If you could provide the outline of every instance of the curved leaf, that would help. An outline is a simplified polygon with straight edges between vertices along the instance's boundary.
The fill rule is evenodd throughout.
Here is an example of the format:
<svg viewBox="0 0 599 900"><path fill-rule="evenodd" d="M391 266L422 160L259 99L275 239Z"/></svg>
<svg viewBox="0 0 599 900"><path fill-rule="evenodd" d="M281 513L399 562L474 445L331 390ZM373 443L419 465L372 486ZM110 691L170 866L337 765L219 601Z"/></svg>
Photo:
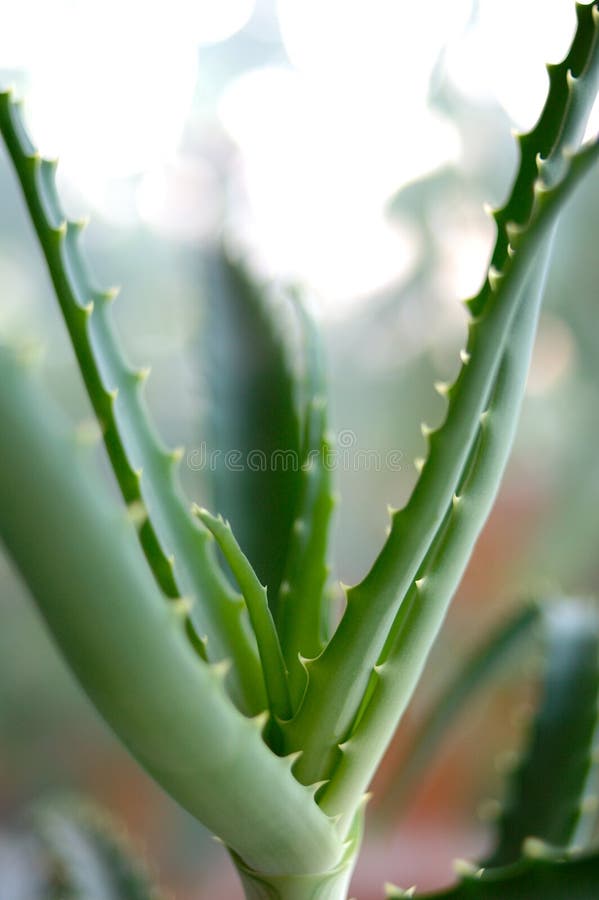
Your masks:
<svg viewBox="0 0 599 900"><path fill-rule="evenodd" d="M446 732L455 722L468 703L499 671L504 671L506 667L528 644L533 629L540 621L540 610L538 604L528 604L505 622L501 622L475 651L465 660L426 714L411 742L407 757L391 780L382 803L384 811L393 816L407 794L416 788L425 769L438 750Z"/></svg>
<svg viewBox="0 0 599 900"><path fill-rule="evenodd" d="M45 897L67 898L71 900L160 900L161 895L151 884L147 873L123 835L118 833L116 826L108 817L89 804L75 801L47 804L35 810L34 827L49 861L52 880L52 893L44 892Z"/></svg>
<svg viewBox="0 0 599 900"><path fill-rule="evenodd" d="M208 300L207 331L203 341L210 360L205 372L210 385L212 438L217 455L213 469L214 508L229 521L240 545L260 580L267 587L269 604L276 618L280 587L286 563L299 494L300 425L290 343L279 320L285 311L275 307L277 298L251 278L248 270L222 250L209 256L206 266Z"/></svg>
<svg viewBox="0 0 599 900"><path fill-rule="evenodd" d="M256 651L242 620L245 611L211 555L207 533L194 518L180 489L176 471L180 454L164 449L148 417L141 389L148 371L133 369L126 361L112 320L111 302L116 294L96 288L81 250L81 234L85 223L66 221L55 185L56 163L40 157L27 134L19 106L8 92L0 92L0 128L23 190L23 194L41 246L91 403L101 426L107 451L124 499L133 510L142 546L159 586L169 597L187 597L193 600L190 617L199 639L207 638L207 655L214 661L229 657L235 664L230 676L235 699L248 712L257 712L264 706L264 687ZM203 646L196 639L195 648Z"/></svg>
<svg viewBox="0 0 599 900"><path fill-rule="evenodd" d="M505 865L519 859L525 838L533 837L564 848L576 837L577 826L584 827L584 809L595 810L598 798L585 797L585 789L592 775L599 700L599 614L594 607L575 601L554 604L544 613L546 654L547 661L540 704L531 725L530 735L521 761L509 779L507 803L499 820L496 846L484 865L493 866Z"/></svg>
<svg viewBox="0 0 599 900"><path fill-rule="evenodd" d="M545 852L544 856L530 856L510 866L487 870L478 870L474 867L468 872L468 866L457 866L465 872L456 886L439 892L416 894L412 891L404 891L388 886L387 900L399 900L406 897L417 897L423 900L567 900L595 900L599 894L599 853L570 857L565 854L540 846L530 845L531 852Z"/></svg>
<svg viewBox="0 0 599 900"><path fill-rule="evenodd" d="M292 773L293 759L277 757L263 741L264 716L248 719L234 706L223 685L227 667L202 661L185 637L186 609L166 604L147 565L130 521L107 497L92 468L83 465L71 441L57 425L58 414L9 353L0 349L0 498L0 536L17 565L66 660L93 703L137 759L176 800L230 846L253 868L270 874L322 870L334 865L342 854L341 840L331 820L315 804L312 790L298 783ZM231 813L239 808L243 797L243 814Z"/></svg>
<svg viewBox="0 0 599 900"><path fill-rule="evenodd" d="M582 51L577 50L577 79L560 69L565 88L561 93L561 104L550 110L560 123L552 147L557 161L535 158L535 178L525 185L529 196L528 215L524 222L511 222L504 226L511 246L499 270L491 266L483 289L488 297L482 310L470 321L467 346L462 355L463 366L455 383L445 389L449 402L445 422L435 431L424 429L429 442L429 453L420 477L406 506L392 515L389 537L365 580L347 592L347 608L328 646L308 669L309 679L303 703L287 730L289 749L302 746L305 752L297 767L298 776L307 781L329 777L337 757L335 745L346 741L369 696L376 669L386 656L390 631L399 631L417 581L421 580L427 554L434 555L435 542L440 540L452 514L452 496L460 494L481 434L480 422L489 404L502 361L515 339L514 322L520 306L538 307L551 237L561 202L558 195L564 187L563 200L568 192L567 181L579 178L561 139L576 132L590 112L599 73L598 19L596 7L579 18L579 31L584 32ZM485 520L501 476L503 464L490 471L479 499L478 523L460 549L460 569L465 566L477 534ZM523 385L513 399L505 436L512 435ZM593 163L597 146L586 148L579 158L584 167ZM444 590L437 611L437 629L448 601ZM550 209L546 202L552 195L555 201ZM458 557L453 556L450 568L456 567Z"/></svg>

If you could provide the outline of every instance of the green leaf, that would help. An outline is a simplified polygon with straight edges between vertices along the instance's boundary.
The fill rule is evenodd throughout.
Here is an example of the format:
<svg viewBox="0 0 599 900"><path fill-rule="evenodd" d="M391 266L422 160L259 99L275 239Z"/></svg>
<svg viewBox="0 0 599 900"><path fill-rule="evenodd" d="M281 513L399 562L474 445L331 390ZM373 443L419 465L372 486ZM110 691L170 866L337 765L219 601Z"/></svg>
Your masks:
<svg viewBox="0 0 599 900"><path fill-rule="evenodd" d="M358 798L366 789L413 693L454 591L462 575L464 565L478 532L479 523L491 508L500 475L506 462L517 420L518 404L516 398L521 398L528 367L538 312L538 301L536 306L521 306L517 315L518 328L505 356L488 409L481 420L479 438L470 460L467 477L455 496L442 528L428 554L389 634L384 648L374 669L364 703L339 748L333 776L320 801L331 814L343 813L349 817Z"/></svg>
<svg viewBox="0 0 599 900"><path fill-rule="evenodd" d="M288 748L303 746L304 752L297 769L298 776L309 781L329 776L337 758L336 744L345 743L373 685L375 667L386 657L390 631L397 633L412 604L415 580L421 580L425 562L442 536L452 514L452 496L460 494L480 437L480 422L490 401L502 363L517 338L515 322L520 307L530 306L520 322L527 322L522 361L527 365L555 221L561 205L583 171L593 163L597 148L591 145L572 163L561 142L561 135L573 133L590 113L599 66L597 12L581 19L579 27L588 33L584 66L575 82L565 74L564 108L551 110L561 121L555 148L559 162L549 170L549 161L536 160L536 179L529 185L532 198L529 217L524 224L514 222L504 226L511 245L500 272L492 267L488 274L488 300L478 316L470 321L467 346L462 356L463 366L455 383L445 391L449 401L446 419L438 430L426 431L430 450L420 477L406 506L392 515L389 537L365 580L347 592L347 608L335 633L322 654L308 669L309 679L303 703L287 730ZM524 379L520 371L518 392L513 394L510 409L505 411L502 449L480 484L478 500L469 514L469 537L461 543L458 556L447 556L448 575L437 602L437 613L429 620L430 632L420 651L427 653L450 599L445 590L454 590L496 493L514 431ZM549 185L542 181L544 171L551 177ZM553 183L556 170L560 179ZM587 81L593 90L585 91Z"/></svg>
<svg viewBox="0 0 599 900"><path fill-rule="evenodd" d="M338 756L334 746L348 743L373 682L389 681L378 693L387 698L372 724L373 734L368 736L365 714L361 721L365 748L353 761L352 769L364 764L370 774L355 781L354 803L360 798L373 772L371 762L381 757L373 750L378 743L381 755L410 697L481 528L490 512L513 441L542 296L537 288L527 302L515 307L516 319L490 399L484 390L485 404L478 417L474 445L469 452L432 544L422 561L415 551L419 529L429 530L428 522L444 509L447 473L438 467L448 447L457 451L463 424L456 415L448 433L448 421L431 439L431 460L439 450L431 479L423 480L427 466L407 507L392 516L391 535L374 568L362 583L348 592L348 607L333 638L321 656L309 668L309 682L302 707L288 729L290 750L294 741L305 750L297 768L298 777L310 781L329 776ZM574 157L563 180L551 190L537 186L535 206L529 223L496 291L498 299L508 289L508 298L520 295L528 280L530 260L523 248L525 240L540 244L567 196L599 155L599 144L594 143ZM461 398L478 405L477 393L485 379L485 357L494 355L491 308L470 329L478 335L460 384L468 390ZM402 589L409 575L412 585L396 616L392 617L398 584ZM349 780L333 807L337 814L348 799ZM369 672L363 673L384 630L384 639ZM324 792L321 803L334 794L332 785ZM387 676L381 677L381 665L389 663ZM543 268L533 273L535 280L543 277ZM477 372L477 359L484 372ZM499 314L501 303L492 308Z"/></svg>
<svg viewBox="0 0 599 900"><path fill-rule="evenodd" d="M498 672L503 671L529 646L533 631L542 619L538 605L531 603L520 609L505 622L501 622L475 651L464 661L428 711L411 741L406 757L393 778L382 801L382 810L394 816L406 795L417 787L420 779L431 760L438 751L444 736L472 699Z"/></svg>
<svg viewBox="0 0 599 900"><path fill-rule="evenodd" d="M519 156L519 164L509 197L505 204L492 212L497 228L496 240L491 257L491 266L500 271L508 256L509 238L507 227L509 223L524 224L530 216L534 198L534 183L537 177L539 159L557 158L564 149L578 145L583 137L588 114L589 98L584 96L587 91L591 98L596 94L599 68L588 64L596 54L598 36L597 27L597 4L576 3L577 25L569 51L560 63L547 65L549 88L543 109L536 124L528 133L516 133ZM479 293L467 302L472 315L479 316L490 298L490 284L484 281ZM583 76L582 84L572 81Z"/></svg>
<svg viewBox="0 0 599 900"><path fill-rule="evenodd" d="M267 600L267 590L260 582L249 561L243 553L236 540L229 523L222 518L213 516L205 509L196 507L195 512L217 541L220 548L244 597L257 642L271 711L275 717L284 720L290 716L291 712L286 670L278 637Z"/></svg>
<svg viewBox="0 0 599 900"><path fill-rule="evenodd" d="M164 449L146 412L142 386L148 372L132 368L126 361L113 324L111 308L114 292L96 288L81 250L81 235L85 223L66 221L55 186L56 163L39 157L26 131L19 106L8 92L0 92L0 128L23 190L23 194L42 249L89 397L103 432L106 448L125 502L133 509L145 554L160 587L168 596L192 599L191 619L198 638L207 638L207 654L213 662L229 657L234 663L230 678L233 696L245 711L256 712L264 707L264 688L256 650L243 621L244 611L212 557L207 533L194 518L180 489L176 470L180 457L178 453Z"/></svg>
<svg viewBox="0 0 599 900"><path fill-rule="evenodd" d="M149 877L124 835L118 833L117 827L106 814L87 803L72 800L45 804L34 811L35 831L49 860L52 877L53 892L50 896L72 900L160 900L161 894L151 885Z"/></svg>
<svg viewBox="0 0 599 900"><path fill-rule="evenodd" d="M599 614L593 606L575 601L551 604L543 611L547 663L539 708L534 718L522 760L509 779L507 802L498 824L497 845L484 865L501 866L519 859L524 839L532 836L551 844L564 847L573 841L579 845L583 844L585 828L584 809L596 810L598 797L592 795L585 798L587 784L594 790L593 768L599 697Z"/></svg>
<svg viewBox="0 0 599 900"><path fill-rule="evenodd" d="M248 719L233 705L224 685L226 666L204 662L190 645L185 633L187 611L184 605L167 605L146 563L132 525L125 514L112 503L93 468L85 464L58 423L59 415L9 352L0 348L0 498L0 536L29 588L57 644L90 699L140 763L169 794L238 853L254 869L269 874L323 871L337 863L344 849L332 821L315 804L313 790L298 783L291 771L294 759L277 757L263 741L264 716Z"/></svg>
<svg viewBox="0 0 599 900"><path fill-rule="evenodd" d="M292 701L295 710L302 696L307 682L303 660L317 657L329 637L330 611L326 589L330 568L327 561L331 515L335 505L332 483L333 440L327 429L327 395L323 345L320 334L299 293L295 291L292 295L301 329L304 369L300 402L303 428L299 495L279 602L278 623L284 655L289 672Z"/></svg>
<svg viewBox="0 0 599 900"><path fill-rule="evenodd" d="M599 854L581 855L580 847L588 843L597 809L596 786L596 747L599 688L599 612L594 605L575 600L546 601L540 608L544 629L547 660L540 702L522 760L510 777L508 802L498 822L497 843L491 855L481 865L458 861L456 868L461 877L460 883L451 889L421 896L431 898L484 900L494 898L568 898L584 900L599 895ZM389 897L412 896L391 889ZM503 635L511 641L509 627ZM447 696L460 696L450 689Z"/></svg>
<svg viewBox="0 0 599 900"><path fill-rule="evenodd" d="M417 897L423 900L567 900L595 900L599 894L599 853L575 856L570 856L560 851L553 851L548 847L530 844L530 851L544 856L530 856L510 866L480 871L473 865L470 872L467 865L457 866L464 871L458 885L446 890L423 894L402 891L389 886L387 894L388 900L399 900L403 897Z"/></svg>
<svg viewBox="0 0 599 900"><path fill-rule="evenodd" d="M284 320L294 313L285 297L278 296L253 280L246 269L222 250L207 259L208 317L205 343L208 360L205 370L211 389L211 415L214 450L218 452L213 472L214 506L231 524L244 553L250 561L261 582L267 586L270 607L276 618L280 587L288 555L300 488L300 429L291 341L284 333L293 323Z"/></svg>
<svg viewBox="0 0 599 900"><path fill-rule="evenodd" d="M326 588L329 571L327 556L330 521L334 503L331 481L332 440L327 431L327 395L322 339L298 288L275 292L258 284L241 264L223 252L209 257L207 268L210 299L206 345L211 358L206 373L211 384L214 443L218 454L214 468L215 508L228 519L246 557L268 592L268 601L279 632L295 708L303 693L306 677L300 657L314 657L321 651L330 627ZM240 465L227 465L227 459L239 459Z"/></svg>

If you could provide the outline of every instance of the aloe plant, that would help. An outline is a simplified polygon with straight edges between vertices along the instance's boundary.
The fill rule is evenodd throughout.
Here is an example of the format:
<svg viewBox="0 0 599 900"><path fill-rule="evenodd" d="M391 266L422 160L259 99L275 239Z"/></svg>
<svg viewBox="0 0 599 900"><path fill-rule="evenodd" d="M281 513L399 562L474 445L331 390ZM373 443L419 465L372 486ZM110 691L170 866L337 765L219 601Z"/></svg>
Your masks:
<svg viewBox="0 0 599 900"><path fill-rule="evenodd" d="M248 446L267 445L263 410L272 410L272 431L299 464L264 472L258 488L247 472L233 494L219 487L224 506L214 514L188 501L177 476L182 452L165 448L152 423L142 393L148 371L129 365L110 313L115 292L95 286L80 246L84 223L66 220L55 185L56 162L40 158L25 128L19 104L8 91L0 94L0 127L37 235L122 497L121 507L96 486L90 463L27 371L27 361L8 348L0 349L1 494L0 533L60 648L91 700L137 759L167 792L225 842L249 898L343 900L359 850L368 787L416 686L451 599L497 492L516 428L557 220L563 205L599 157L599 141L582 142L599 79L599 8L596 3L577 6L577 29L565 61L549 68L549 91L541 116L531 132L518 136L519 165L507 203L492 213L497 232L487 276L478 294L468 301L468 337L455 383L436 385L447 401L446 419L435 431L423 426L429 450L405 508L391 512L388 538L363 581L345 590L347 603L337 624L331 608L328 559L329 523L334 504L322 356L317 331L297 294L278 299L287 319L273 317L269 300L238 263L224 257L219 268L237 312L259 337L265 369L256 373L251 416L234 381L226 395L244 427ZM550 896L547 883L580 885L580 898L599 886L599 863L594 855L575 856L567 846L546 852L543 833L527 834L506 818L510 839L502 839L489 871L470 884L472 872L449 896ZM290 329L301 336L299 374L291 361ZM572 735L573 752L587 752L588 729ZM580 778L573 777L568 803L581 792ZM567 828L556 825L555 840L567 843ZM226 374L215 370L212 380L221 385ZM254 500L267 496L262 516Z"/></svg>
<svg viewBox="0 0 599 900"><path fill-rule="evenodd" d="M3 896L10 900L15 896L29 900L63 900L68 897L83 900L163 900L162 895L152 886L150 877L118 825L89 802L70 797L61 797L39 803L27 815L27 830L22 829L12 838L19 851L12 853L15 887L12 891L3 875L2 884Z"/></svg>

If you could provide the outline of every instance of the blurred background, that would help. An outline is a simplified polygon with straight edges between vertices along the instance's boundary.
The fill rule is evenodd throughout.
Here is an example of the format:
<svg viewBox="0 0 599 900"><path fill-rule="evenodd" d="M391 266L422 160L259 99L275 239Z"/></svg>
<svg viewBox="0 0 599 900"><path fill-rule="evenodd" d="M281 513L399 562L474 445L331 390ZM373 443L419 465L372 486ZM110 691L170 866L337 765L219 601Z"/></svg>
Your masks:
<svg viewBox="0 0 599 900"><path fill-rule="evenodd" d="M199 446L210 408L205 321L218 298L205 269L223 235L261 278L299 283L307 288L328 349L333 431L351 432L356 450L401 451L402 471L350 469L337 473L342 500L336 519L336 574L348 584L364 575L383 541L387 524L386 504L401 505L417 476L412 461L424 451L418 424L439 422L445 408L432 383L454 376L466 328L461 299L477 292L495 233L482 204L503 201L517 160L510 129L533 125L548 88L544 62L562 59L574 30L572 0L436 0L410 4L384 0L172 0L169 5L138 0L92 2L25 0L5 7L0 35L0 81L24 95L30 130L44 155L60 155L59 186L69 215L92 214L85 245L100 283L124 285L115 313L132 361L153 367L147 395L154 415L170 445ZM595 172L564 213L515 451L496 508L481 538L414 703L379 775L370 812L370 833L353 886L360 900L381 897L383 880L432 888L451 879L451 859L480 853L489 835L476 810L500 792L496 754L517 745L528 689L519 684L531 661L513 668L454 727L427 776L407 798L392 791L411 734L456 664L493 624L529 597L555 593L588 594L597 589L599 328L596 317L599 177ZM0 830L11 834L31 801L65 789L94 797L123 821L164 887L178 900L241 897L224 851L137 768L93 711L56 653L14 569L0 556ZM0 338L41 347L45 377L53 396L75 423L91 419L74 360L6 154L0 149ZM186 484L195 500L208 501L205 474L186 470Z"/></svg>

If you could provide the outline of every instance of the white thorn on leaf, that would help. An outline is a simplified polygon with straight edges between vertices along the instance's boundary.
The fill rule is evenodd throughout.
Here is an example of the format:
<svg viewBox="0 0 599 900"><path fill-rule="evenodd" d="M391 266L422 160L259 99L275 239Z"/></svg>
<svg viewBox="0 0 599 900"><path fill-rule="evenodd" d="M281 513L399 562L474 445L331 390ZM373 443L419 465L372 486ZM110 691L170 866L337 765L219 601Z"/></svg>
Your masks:
<svg viewBox="0 0 599 900"><path fill-rule="evenodd" d="M493 291L497 290L498 285L503 281L504 277L504 273L497 268L493 265L491 265L488 272L488 279L490 286Z"/></svg>
<svg viewBox="0 0 599 900"><path fill-rule="evenodd" d="M231 670L233 665L232 660L228 658L223 659L210 665L210 669L217 679L223 682ZM265 714L268 719L268 712L259 714L260 716ZM259 717L252 718L252 722Z"/></svg>
<svg viewBox="0 0 599 900"><path fill-rule="evenodd" d="M135 500L128 504L126 512L127 512L127 519L134 525L138 527L146 521L147 517L147 510L143 501L139 500Z"/></svg>
<svg viewBox="0 0 599 900"><path fill-rule="evenodd" d="M549 858L552 854L552 848L547 843L540 839L535 837L527 837L522 844L522 855L530 859L542 859Z"/></svg>
<svg viewBox="0 0 599 900"><path fill-rule="evenodd" d="M112 302L118 297L121 292L121 286L111 286L103 292L103 296L107 301Z"/></svg>
<svg viewBox="0 0 599 900"><path fill-rule="evenodd" d="M484 870L483 868L479 867L468 861L457 857L453 862L453 867L455 874L463 878L480 878Z"/></svg>
<svg viewBox="0 0 599 900"><path fill-rule="evenodd" d="M187 618L193 609L193 601L188 597L179 597L171 600L170 603L170 607L176 614L179 618Z"/></svg>
<svg viewBox="0 0 599 900"><path fill-rule="evenodd" d="M303 754L303 750L298 750L289 753L282 757L281 756L282 760L286 762L289 768L292 769L295 764L298 760Z"/></svg>
<svg viewBox="0 0 599 900"><path fill-rule="evenodd" d="M147 380L151 373L151 366L144 366L136 370L135 375L136 379L140 382L143 382Z"/></svg>
<svg viewBox="0 0 599 900"><path fill-rule="evenodd" d="M86 229L89 225L91 220L89 215L84 215L77 219L70 221L70 227L78 233L80 233Z"/></svg>

